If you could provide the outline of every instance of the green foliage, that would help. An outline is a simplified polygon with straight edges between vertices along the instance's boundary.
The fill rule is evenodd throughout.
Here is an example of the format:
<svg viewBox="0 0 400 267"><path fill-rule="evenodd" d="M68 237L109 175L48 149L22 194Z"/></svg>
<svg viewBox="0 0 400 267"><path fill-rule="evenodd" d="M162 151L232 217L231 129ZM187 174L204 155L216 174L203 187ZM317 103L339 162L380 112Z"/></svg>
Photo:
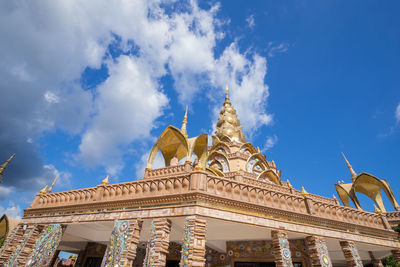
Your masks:
<svg viewBox="0 0 400 267"><path fill-rule="evenodd" d="M398 265L396 261L393 256L394 255L389 255L391 256L386 257L381 260L383 265L386 267L398 267Z"/></svg>

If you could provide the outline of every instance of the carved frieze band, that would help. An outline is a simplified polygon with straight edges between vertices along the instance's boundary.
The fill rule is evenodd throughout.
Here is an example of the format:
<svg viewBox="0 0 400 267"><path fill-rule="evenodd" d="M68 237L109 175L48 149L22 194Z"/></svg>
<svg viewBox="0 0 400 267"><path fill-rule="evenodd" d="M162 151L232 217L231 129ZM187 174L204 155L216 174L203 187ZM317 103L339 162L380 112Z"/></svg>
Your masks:
<svg viewBox="0 0 400 267"><path fill-rule="evenodd" d="M273 252L275 260L276 267L293 267L293 265L291 255L288 238L287 233L283 231L271 231L272 243L273 248Z"/></svg>
<svg viewBox="0 0 400 267"><path fill-rule="evenodd" d="M312 262L312 266L332 267L332 263L330 258L326 244L326 242L324 238L315 236L307 236L305 242L306 240L306 245L309 257L310 257Z"/></svg>
<svg viewBox="0 0 400 267"><path fill-rule="evenodd" d="M181 256L180 266L183 267L195 266L200 267L204 266L205 262L205 258L206 226L206 221L195 216L188 216L186 218Z"/></svg>

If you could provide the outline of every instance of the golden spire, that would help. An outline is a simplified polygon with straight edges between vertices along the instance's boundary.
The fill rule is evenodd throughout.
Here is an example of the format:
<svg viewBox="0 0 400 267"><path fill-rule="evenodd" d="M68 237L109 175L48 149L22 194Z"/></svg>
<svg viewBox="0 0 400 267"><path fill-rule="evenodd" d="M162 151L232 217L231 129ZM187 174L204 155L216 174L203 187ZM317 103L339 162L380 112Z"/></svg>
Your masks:
<svg viewBox="0 0 400 267"><path fill-rule="evenodd" d="M382 213L381 209L379 209L374 203L374 212L378 214Z"/></svg>
<svg viewBox="0 0 400 267"><path fill-rule="evenodd" d="M58 176L56 176L53 182L49 188L47 192L50 193L51 193L52 190L54 185L56 182L58 178Z"/></svg>
<svg viewBox="0 0 400 267"><path fill-rule="evenodd" d="M0 166L0 184L2 181L2 176L4 172L4 171L12 159L14 158L15 154L13 154L5 163Z"/></svg>
<svg viewBox="0 0 400 267"><path fill-rule="evenodd" d="M237 116L236 111L233 107L230 101L229 96L229 89L227 85L225 89L226 95L225 100L220 112L219 117L216 128L216 136L221 139L223 136L227 136L232 140L238 141L244 143L247 141L242 131L242 126L241 126Z"/></svg>
<svg viewBox="0 0 400 267"><path fill-rule="evenodd" d="M357 178L357 175L355 171L353 169L349 162L346 158L343 152L342 153L342 154L346 162L348 168L351 174L351 177L354 183L356 176Z"/></svg>
<svg viewBox="0 0 400 267"><path fill-rule="evenodd" d="M309 194L304 188L302 185L302 189L301 194L304 196L308 196Z"/></svg>
<svg viewBox="0 0 400 267"><path fill-rule="evenodd" d="M335 200L336 202L337 199L335 195L333 193L333 200Z"/></svg>
<svg viewBox="0 0 400 267"><path fill-rule="evenodd" d="M187 116L188 106L186 106L186 109L183 121L182 120L182 125L181 130L182 134L187 138L188 137L187 130L186 125L187 127Z"/></svg>
<svg viewBox="0 0 400 267"><path fill-rule="evenodd" d="M104 185L108 185L109 183L109 176L106 177L106 178L102 180L102 184Z"/></svg>
<svg viewBox="0 0 400 267"><path fill-rule="evenodd" d="M40 194L45 194L47 191L47 186L48 188L47 184L43 189L40 190Z"/></svg>
<svg viewBox="0 0 400 267"><path fill-rule="evenodd" d="M289 180L287 178L287 184L289 188L293 188Z"/></svg>

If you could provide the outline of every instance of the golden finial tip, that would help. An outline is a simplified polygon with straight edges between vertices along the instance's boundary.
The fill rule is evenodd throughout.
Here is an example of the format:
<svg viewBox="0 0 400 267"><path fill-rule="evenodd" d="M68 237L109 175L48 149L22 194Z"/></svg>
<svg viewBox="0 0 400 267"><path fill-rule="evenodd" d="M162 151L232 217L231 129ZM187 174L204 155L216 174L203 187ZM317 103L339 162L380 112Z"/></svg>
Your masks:
<svg viewBox="0 0 400 267"><path fill-rule="evenodd" d="M40 190L40 194L45 194L47 191L47 186L48 188L47 184L43 189Z"/></svg>
<svg viewBox="0 0 400 267"><path fill-rule="evenodd" d="M337 200L336 196L333 194L333 200Z"/></svg>
<svg viewBox="0 0 400 267"><path fill-rule="evenodd" d="M225 88L226 96L227 98L229 94L229 88L227 84Z"/></svg>
<svg viewBox="0 0 400 267"><path fill-rule="evenodd" d="M302 185L302 189L301 194L304 196L308 196L309 194L304 188Z"/></svg>
<svg viewBox="0 0 400 267"><path fill-rule="evenodd" d="M380 209L374 204L374 212L378 214L382 213L382 210Z"/></svg>
<svg viewBox="0 0 400 267"><path fill-rule="evenodd" d="M109 183L109 177L108 174L106 178L102 180L102 184L104 185L108 185Z"/></svg>
<svg viewBox="0 0 400 267"><path fill-rule="evenodd" d="M289 188L293 188L289 180L287 178L287 184Z"/></svg>

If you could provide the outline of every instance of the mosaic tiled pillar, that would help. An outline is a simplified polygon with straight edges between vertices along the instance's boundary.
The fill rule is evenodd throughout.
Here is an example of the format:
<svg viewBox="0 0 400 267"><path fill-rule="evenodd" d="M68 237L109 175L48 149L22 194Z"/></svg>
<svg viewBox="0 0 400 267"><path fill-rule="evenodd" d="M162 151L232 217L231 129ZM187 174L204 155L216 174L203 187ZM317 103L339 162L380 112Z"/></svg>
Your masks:
<svg viewBox="0 0 400 267"><path fill-rule="evenodd" d="M394 258L397 262L400 267L400 250L392 250L392 254Z"/></svg>
<svg viewBox="0 0 400 267"><path fill-rule="evenodd" d="M205 258L206 228L206 221L195 216L188 216L186 218L181 256L180 267L199 266L204 266L205 262Z"/></svg>
<svg viewBox="0 0 400 267"><path fill-rule="evenodd" d="M352 267L361 267L364 265L363 264L358 252L357 247L356 247L354 242L350 241L340 241L340 244L346 260L347 264L347 266Z"/></svg>
<svg viewBox="0 0 400 267"><path fill-rule="evenodd" d="M332 263L330 258L326 244L326 242L324 238L315 236L308 236L305 240L308 253L312 263L312 267L313 266L332 267Z"/></svg>
<svg viewBox="0 0 400 267"><path fill-rule="evenodd" d="M27 261L25 266L48 266L51 262L54 255L62 238L63 232L63 227L59 224L52 224L47 226L46 226L44 230L41 234L39 238L36 242L32 252L30 254Z"/></svg>
<svg viewBox="0 0 400 267"><path fill-rule="evenodd" d="M283 231L271 231L272 240L273 252L275 260L276 267L292 267L293 265L291 255L288 238L287 233Z"/></svg>
<svg viewBox="0 0 400 267"><path fill-rule="evenodd" d="M110 242L105 253L102 266L110 267L119 266L131 266L136 256L137 247L139 242L141 228L142 226L142 221L135 219L130 220L119 220L114 222L114 227L112 233L110 237Z"/></svg>
<svg viewBox="0 0 400 267"><path fill-rule="evenodd" d="M2 252L0 259L0 263L2 263L6 266L24 266L26 262L28 257L31 253L34 248L34 246L39 237L43 227L42 225L28 225L24 227L21 223L16 229L14 233L12 238L10 238L9 242Z"/></svg>
<svg viewBox="0 0 400 267"><path fill-rule="evenodd" d="M142 267L156 267L165 266L166 262L166 256L168 252L169 242L169 238L171 223L168 219L164 218L157 218L152 221L151 232L150 238L146 250L146 256Z"/></svg>

